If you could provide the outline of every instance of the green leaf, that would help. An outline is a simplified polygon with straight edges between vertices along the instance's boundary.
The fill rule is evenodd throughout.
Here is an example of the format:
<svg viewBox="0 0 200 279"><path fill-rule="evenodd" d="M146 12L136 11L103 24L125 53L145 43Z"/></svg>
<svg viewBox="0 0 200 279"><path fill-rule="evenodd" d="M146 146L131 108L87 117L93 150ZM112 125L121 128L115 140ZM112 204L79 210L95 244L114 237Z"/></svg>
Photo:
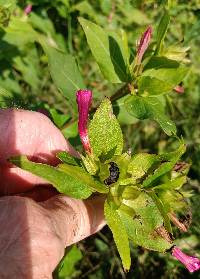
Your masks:
<svg viewBox="0 0 200 279"><path fill-rule="evenodd" d="M180 65L176 68L154 68L147 70L142 73L141 78L146 77L153 79L159 80L162 84L166 87L165 90L166 92L166 88L172 88L179 84L184 78L187 74L189 70L187 67ZM156 89L157 92L159 89ZM147 87L151 88L150 86ZM162 89L162 88L160 89L161 91ZM164 84L165 82L165 86Z"/></svg>
<svg viewBox="0 0 200 279"><path fill-rule="evenodd" d="M22 104L22 96L18 95L19 94L14 94L9 91L1 86L1 79L0 82L0 108L3 108L14 107L16 103L16 105ZM5 79L4 81L4 86L5 84ZM14 85L15 87L15 84Z"/></svg>
<svg viewBox="0 0 200 279"><path fill-rule="evenodd" d="M127 98L125 102L126 108L129 113L135 117L139 119L152 119L159 123L159 124L166 134L169 135L176 134L176 127L173 121L170 120L166 114L165 114L163 105L160 100L156 97L147 97L135 96L131 96Z"/></svg>
<svg viewBox="0 0 200 279"><path fill-rule="evenodd" d="M115 33L109 33L107 32L99 26L83 18L79 18L79 21L86 35L88 43L93 55L97 62L99 66L102 73L106 79L114 83L118 83L122 82L127 81L129 77L127 74L127 67L125 62L126 58L124 53L127 53L123 49L123 44L121 38Z"/></svg>
<svg viewBox="0 0 200 279"><path fill-rule="evenodd" d="M162 17L157 30L157 46L155 52L156 54L159 53L162 46L162 43L165 37L170 21L170 17L167 11L165 11L164 15Z"/></svg>
<svg viewBox="0 0 200 279"><path fill-rule="evenodd" d="M113 155L119 155L122 153L123 143L123 137L121 129L119 124L114 114L113 113L111 103L109 99L105 98L95 113L91 122L89 126L89 135L90 141L94 154L98 157L101 155L105 155L110 152L110 151L115 150Z"/></svg>
<svg viewBox="0 0 200 279"><path fill-rule="evenodd" d="M86 156L84 156L81 154L80 153L81 160L82 158L82 163L84 166L88 173L90 173L90 175L95 175L97 173L98 169L98 162L94 160L94 158L93 157L88 155L87 153Z"/></svg>
<svg viewBox="0 0 200 279"><path fill-rule="evenodd" d="M7 27L9 23L10 17L10 10L8 8L4 7L1 5L0 6L0 27Z"/></svg>
<svg viewBox="0 0 200 279"><path fill-rule="evenodd" d="M160 161L158 157L158 155L153 154L141 153L139 154L137 154L132 157L127 171L132 176L134 180L136 180L143 177L145 175L146 175L150 168L151 169L157 163Z"/></svg>
<svg viewBox="0 0 200 279"><path fill-rule="evenodd" d="M20 156L16 157L12 157L10 160L12 163L21 168L32 173L33 174L38 176L46 180L51 184L61 193L63 193L71 197L79 199L85 199L89 197L92 193L91 189L87 183L84 179L80 179L80 173L79 176L71 172L70 175L60 168L56 168L45 164L37 163L32 162L28 160L26 156ZM74 166L69 166L73 170Z"/></svg>
<svg viewBox="0 0 200 279"><path fill-rule="evenodd" d="M60 170L64 172L68 175L73 177L81 181L87 185L92 191L96 191L100 193L108 193L108 188L103 184L94 179L91 175L86 172L80 167L76 166L71 166L66 164L62 164L58 166Z"/></svg>
<svg viewBox="0 0 200 279"><path fill-rule="evenodd" d="M71 138L76 138L78 135L78 121L74 121L76 122L73 122L68 125L67 126L66 128L62 129L62 132L65 138L67 138L69 140Z"/></svg>
<svg viewBox="0 0 200 279"><path fill-rule="evenodd" d="M48 57L49 66L51 75L54 82L56 86L61 92L70 102L73 106L74 109L77 110L76 101L76 96L75 92L80 89L85 88L85 86L83 80L76 63L75 58L71 55L61 51L49 45L48 42L43 39L40 38L40 42L44 50Z"/></svg>
<svg viewBox="0 0 200 279"><path fill-rule="evenodd" d="M156 193L159 199L161 200L165 210L165 212L169 213L170 212L179 212L182 214L188 211L189 207L188 203L186 199L181 191L173 190L161 190L161 188L158 192L157 190Z"/></svg>
<svg viewBox="0 0 200 279"><path fill-rule="evenodd" d="M153 186L153 182L170 171L171 171L173 167L176 164L173 162L166 162L162 163L159 167L154 173L155 174L153 174L146 178L146 179L143 183L143 187L148 188Z"/></svg>
<svg viewBox="0 0 200 279"><path fill-rule="evenodd" d="M163 55L168 58L171 59L178 61L182 63L190 63L190 59L186 56L188 56L188 49L189 51L190 47L182 47L178 45L172 45L165 48L162 51L162 55ZM184 39L184 44L186 44L186 43ZM183 38L185 39L185 37Z"/></svg>
<svg viewBox="0 0 200 279"><path fill-rule="evenodd" d="M154 77L145 76L141 76L138 81L138 90L139 94L148 93L150 94L148 95L158 95L170 92L174 87L174 86L169 84L164 81L158 79Z"/></svg>
<svg viewBox="0 0 200 279"><path fill-rule="evenodd" d="M120 124L123 124L128 125L137 123L139 120L128 113L125 106L124 101L127 97L125 96L121 98L112 103L114 113L116 116Z"/></svg>
<svg viewBox="0 0 200 279"><path fill-rule="evenodd" d="M121 210L118 211L127 231L129 239L130 239L136 244L145 248L156 251L163 252L170 248L172 244L163 238L161 236L158 232L159 228L163 227L163 219L156 205L152 199L146 193L142 192L137 198L132 201L129 200L123 201L126 205L133 208L135 212L135 215L131 217L129 214L127 214Z"/></svg>
<svg viewBox="0 0 200 279"><path fill-rule="evenodd" d="M168 232L170 232L172 235L172 230L169 217L168 216L166 211L165 210L164 206L162 202L158 197L154 191L149 191L147 194L150 196L156 205L160 213L163 218L164 222L164 226Z"/></svg>
<svg viewBox="0 0 200 279"><path fill-rule="evenodd" d="M82 253L81 253L80 249L78 249L74 244L68 253L67 253L60 263L58 268L58 275L59 279L62 279L71 278L71 276L75 274L76 270L75 266L83 257Z"/></svg>
<svg viewBox="0 0 200 279"><path fill-rule="evenodd" d="M157 57L153 56L145 66L144 71L141 77L139 78L138 83L138 89L140 94L146 93L147 92L151 95L157 95L165 93L172 91L173 88L183 80L185 76L188 72L188 68L184 66L182 66L176 61L160 56Z"/></svg>
<svg viewBox="0 0 200 279"><path fill-rule="evenodd" d="M93 5L92 5L86 1L82 1L78 3L72 7L72 11L74 10L78 10L81 14L82 15L86 15L84 14L88 15L88 16L96 21L98 21L98 13L96 13L95 9L94 11Z"/></svg>
<svg viewBox="0 0 200 279"><path fill-rule="evenodd" d="M23 47L24 47L25 44L30 43L34 43L37 39L38 35L37 33L32 27L29 23L22 18L16 17L11 17L11 19L8 27L4 29L5 33L4 37L3 35L3 40L7 42L16 46Z"/></svg>
<svg viewBox="0 0 200 279"><path fill-rule="evenodd" d="M176 163L180 158L185 151L185 145L183 144L182 143L176 151L160 155L160 159L164 161L160 166L155 170L154 174L153 174L146 178L143 183L143 187L147 188L152 187L153 183L162 176L171 171L174 166ZM169 160L167 161L164 160Z"/></svg>
<svg viewBox="0 0 200 279"><path fill-rule="evenodd" d="M62 162L70 165L74 165L78 166L79 165L80 167L81 161L81 160L75 157L74 157L68 153L64 151L60 151L62 152L58 152L56 155L56 157L60 159Z"/></svg>
<svg viewBox="0 0 200 279"><path fill-rule="evenodd" d="M117 5L122 14L123 14L122 20L123 24L125 20L130 27L134 23L142 26L147 25L151 23L151 20L147 17L146 13L143 12L139 9L134 8L132 4L131 3L127 1L126 5L125 2Z"/></svg>
<svg viewBox="0 0 200 279"><path fill-rule="evenodd" d="M58 128L62 128L65 123L70 119L70 115L66 115L59 112L54 108L49 108L48 110L51 116L53 121Z"/></svg>
<svg viewBox="0 0 200 279"><path fill-rule="evenodd" d="M167 68L167 69L171 68L175 68L175 69L179 67L180 65L180 63L174 60L166 58L167 57L161 56L152 56L149 60L147 64L144 67L144 71L151 69L156 69Z"/></svg>
<svg viewBox="0 0 200 279"><path fill-rule="evenodd" d="M125 270L129 270L130 268L131 263L130 250L127 232L121 219L119 215L116 210L112 208L112 204L109 204L107 200L106 201L104 207L104 212L107 223L111 230L119 253L122 260L122 263Z"/></svg>
<svg viewBox="0 0 200 279"><path fill-rule="evenodd" d="M166 161L170 161L177 162L181 156L185 153L186 149L186 146L182 140L181 139L179 147L174 151L166 153L160 154L159 156L161 160Z"/></svg>
<svg viewBox="0 0 200 279"><path fill-rule="evenodd" d="M163 190L177 190L181 188L183 184L185 184L187 180L187 178L184 174L184 176L181 176L176 178L172 180L167 181L167 182L154 187L152 188L156 191Z"/></svg>
<svg viewBox="0 0 200 279"><path fill-rule="evenodd" d="M0 0L0 4L3 8L4 7L11 9L15 8L17 3L16 2L18 1L14 0L10 0L4 1L5 0Z"/></svg>
<svg viewBox="0 0 200 279"><path fill-rule="evenodd" d="M122 198L126 200L133 200L137 198L140 194L141 193L141 189L140 189L136 186L129 186L125 188L122 194Z"/></svg>

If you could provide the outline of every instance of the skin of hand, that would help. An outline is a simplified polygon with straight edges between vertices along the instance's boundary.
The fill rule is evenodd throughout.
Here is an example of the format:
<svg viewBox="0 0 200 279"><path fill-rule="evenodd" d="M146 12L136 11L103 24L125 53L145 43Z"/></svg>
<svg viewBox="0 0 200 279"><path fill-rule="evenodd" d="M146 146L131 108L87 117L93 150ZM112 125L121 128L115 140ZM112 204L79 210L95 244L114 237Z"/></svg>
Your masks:
<svg viewBox="0 0 200 279"><path fill-rule="evenodd" d="M41 113L29 111L12 109L0 110L0 222L1 226L0 235L0 278L35 279L52 278L52 273L63 256L66 247L83 239L101 229L105 224L103 210L104 197L95 196L84 201L73 199L58 193L44 180L39 178L8 163L7 160L11 156L23 154L28 156L32 160L38 162L44 162L55 166L59 162L54 155L59 151L64 150L75 156L79 155L66 140L61 133L47 117Z"/></svg>

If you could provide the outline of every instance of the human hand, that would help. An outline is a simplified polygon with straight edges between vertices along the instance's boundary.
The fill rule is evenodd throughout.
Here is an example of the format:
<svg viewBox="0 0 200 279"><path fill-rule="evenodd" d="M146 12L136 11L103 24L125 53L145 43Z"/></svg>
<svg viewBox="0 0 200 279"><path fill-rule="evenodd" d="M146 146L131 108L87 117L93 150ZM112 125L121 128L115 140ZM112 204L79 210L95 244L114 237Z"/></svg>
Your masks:
<svg viewBox="0 0 200 279"><path fill-rule="evenodd" d="M45 162L54 165L58 162L54 154L59 151L64 150L76 156L76 153L60 132L47 117L40 113L21 110L9 109L0 111L0 182L0 222L1 226L0 235L0 278L22 278L33 279L52 278L52 273L55 268L63 256L65 247L70 245L96 232L104 226L103 203L103 198L98 196L92 198L84 201L73 199L63 195L59 194L47 184L47 182L27 172L12 166L6 161L10 156L24 154L35 161L40 162Z"/></svg>

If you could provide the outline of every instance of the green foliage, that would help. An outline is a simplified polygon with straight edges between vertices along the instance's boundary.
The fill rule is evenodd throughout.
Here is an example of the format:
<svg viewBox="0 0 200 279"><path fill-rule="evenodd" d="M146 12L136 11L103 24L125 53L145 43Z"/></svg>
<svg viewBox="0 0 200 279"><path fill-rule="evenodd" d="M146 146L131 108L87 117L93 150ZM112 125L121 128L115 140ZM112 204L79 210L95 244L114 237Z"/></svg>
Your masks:
<svg viewBox="0 0 200 279"><path fill-rule="evenodd" d="M155 52L158 53L159 53L162 46L162 44L166 34L170 21L170 17L167 11L166 10L163 16L160 21L157 31L157 44Z"/></svg>
<svg viewBox="0 0 200 279"><path fill-rule="evenodd" d="M54 82L57 87L66 97L74 107L76 103L75 92L80 89L85 87L83 81L83 80L79 71L74 58L72 55L65 53L49 45L43 40L41 39L40 41L48 57L49 66L51 75Z"/></svg>
<svg viewBox="0 0 200 279"><path fill-rule="evenodd" d="M85 181L76 175L74 177L74 173L72 171L73 166L71 166L70 176L65 168L60 167L58 168L54 168L48 165L38 163L34 163L28 160L25 156L20 156L22 157L17 157L10 159L11 162L24 169L25 170L32 172L32 173L41 177L45 179L55 187L59 192L64 193L72 197L77 198L86 198L91 195L91 191L87 184L92 184L92 182L87 181L89 180L85 176ZM69 165L68 168L69 170Z"/></svg>
<svg viewBox="0 0 200 279"><path fill-rule="evenodd" d="M57 277L61 279L69 279L73 277L71 276L75 276L78 275L75 266L83 257L83 256L80 250L74 245L69 251L62 260L57 268Z"/></svg>
<svg viewBox="0 0 200 279"><path fill-rule="evenodd" d="M170 198L166 203L162 196L168 191L173 194L173 189L158 187L154 193L154 186L160 185L163 178L166 184L170 178L174 166L185 151L185 145L181 144L177 150L173 152L160 155L140 153L132 157L126 153L122 154L123 143L122 132L118 122L113 114L111 104L109 100L105 98L96 112L90 124L89 133L92 149L92 153L87 153L85 157L81 155L82 162L63 152L58 153L57 157L65 163L56 167L52 167L44 164L34 163L30 161L24 156L11 158L12 163L41 177L46 179L49 183L53 184L59 192L63 193L76 198L86 198L94 192L108 194L105 203L104 210L106 221L111 230L125 270L129 270L131 265L129 239L138 245L153 250L164 252L172 246L172 240L168 234L168 232L172 233L171 225L167 212L176 212L177 206L182 207L181 202L176 197L172 203ZM108 176L113 179L107 184L104 179L108 180ZM165 237L159 231L164 229ZM177 205L172 204L176 199ZM85 167L85 171L81 166Z"/></svg>
<svg viewBox="0 0 200 279"><path fill-rule="evenodd" d="M65 115L61 113L59 113L56 109L52 108L50 108L47 106L44 107L47 108L50 115L53 121L58 128L62 128L65 123L70 119L70 115Z"/></svg>
<svg viewBox="0 0 200 279"><path fill-rule="evenodd" d="M127 74L128 65L125 64L125 61L129 58L125 56L125 51L123 48L123 44L121 39L116 33L112 33L106 32L99 26L83 18L78 18L81 24L87 37L87 40L93 54L105 78L114 83L118 83L128 81L129 77Z"/></svg>
<svg viewBox="0 0 200 279"><path fill-rule="evenodd" d="M198 252L199 229L198 219L200 165L199 160L200 151L199 142L199 79L200 71L199 46L199 2L194 0L188 2L180 1L130 1L117 1L113 5L112 1L70 1L66 0L46 1L33 1L33 11L26 17L23 10L29 2L18 2L11 1L0 1L1 8L0 53L1 66L0 85L0 106L3 108L16 106L37 110L45 107L56 125L77 149L81 150L78 134L75 95L76 88L88 87L94 90L94 101L92 110L97 107L104 95L114 100L114 113L122 126L124 137L124 151L131 147L134 153L127 167L122 168L124 158L120 155L114 156L115 148L106 154L97 153L100 159L83 157L96 166L95 181L99 179L102 187L104 179L109 176L109 163L112 158L120 167L120 179L110 187L106 187L115 203L116 210L130 225L132 237L141 243L156 248L155 242L150 243L144 239L145 234L152 236L150 231L145 227L143 238L135 235L135 229L145 225L142 218L157 225L151 229L164 251L169 244L155 233L158 225L164 223L165 228L170 232L168 213L173 211L182 217L188 210L188 194L185 190L194 190L190 204L193 209L193 222L187 234L181 235L172 225L174 236L180 238L176 243L190 252L193 249ZM100 235L81 243L81 248L84 258L69 277L107 278L109 271L110 277L120 278L125 277L113 246L110 233L104 228L102 239ZM175 261L167 255L160 255L130 245L134 266L126 277L173 278L193 278ZM186 179L185 170L174 171L173 165L178 165L180 159L166 151L176 150L176 139L167 137L162 130L169 135L176 133L176 126L178 135L184 136L187 148L184 160L192 165L189 173L190 179ZM139 68L132 67L136 51L135 43L149 24L153 24L153 37L150 45ZM141 197L145 194L150 202L150 213L155 212L155 218L148 220L146 213L138 213L137 203L145 204ZM64 163L80 167L86 171L86 164L63 153L58 156ZM91 30L85 32L89 45L87 43L77 18L79 16L85 25L90 25ZM172 89L182 81L186 93L177 95ZM48 50L43 49L37 42L42 36ZM103 242L107 249L99 250L96 240ZM112 82L121 84L126 89L122 90ZM189 72L185 64L189 64L191 59L192 65ZM100 46L105 41L105 53ZM68 262L65 266L70 268L74 264ZM152 120L156 121L161 127L155 126ZM147 153L164 153L159 156ZM161 20L156 32L157 20ZM100 73L93 58L99 65ZM160 18L167 7L167 12ZM89 47L94 57L90 55ZM142 122L137 119L147 119ZM68 189L74 193L74 189ZM127 98L130 93L134 94Z"/></svg>
<svg viewBox="0 0 200 279"><path fill-rule="evenodd" d="M172 245L169 241L165 240L158 232L157 229L163 225L163 219L161 215L159 210L156 205L149 196L145 193L141 193L138 198L131 201L126 201L126 205L133 208L135 212L135 216L132 217L122 211L120 211L121 220L122 219L128 233L129 238L136 244L149 249L158 251L163 252L170 248Z"/></svg>
<svg viewBox="0 0 200 279"><path fill-rule="evenodd" d="M144 119L152 119L159 123L160 125L167 135L171 135L176 134L176 127L173 121L171 121L165 113L164 111L164 107L161 101L156 97L145 97L135 96L131 96L126 99L125 104L127 109L129 113L135 117L143 120Z"/></svg>
<svg viewBox="0 0 200 279"><path fill-rule="evenodd" d="M142 153L138 154L137 154L132 157L127 171L132 176L135 181L137 181L137 179L142 178L149 170L149 169L160 161L157 155L153 154Z"/></svg>
<svg viewBox="0 0 200 279"><path fill-rule="evenodd" d="M62 151L58 153L57 154L56 156L64 163L71 165L80 165L80 161L82 160L79 159L74 157L68 153L64 151Z"/></svg>
<svg viewBox="0 0 200 279"><path fill-rule="evenodd" d="M122 221L119 214L117 212L112 206L112 204L109 204L106 200L104 209L106 221L110 228L113 234L114 239L119 252L120 256L121 257L123 266L125 270L129 270L130 268L131 263L130 252L128 237L126 230Z"/></svg>
<svg viewBox="0 0 200 279"><path fill-rule="evenodd" d="M142 75L142 77L147 77L156 79L162 82L164 82L160 84L161 85L155 84L155 86L160 86L163 84L164 84L166 88L168 86L172 90L175 86L181 82L188 72L188 68L184 66L179 66L175 68L167 68L167 65L164 66L166 67L160 68L162 67L158 66L155 68L144 71L144 72ZM157 87L155 90L159 91L158 90ZM148 91L151 95L151 90L150 92ZM161 89L162 91L162 86ZM162 93L161 91L160 94Z"/></svg>
<svg viewBox="0 0 200 279"><path fill-rule="evenodd" d="M9 9L5 8L7 7L0 6L0 26L6 27L6 25L7 27L10 19L10 14Z"/></svg>

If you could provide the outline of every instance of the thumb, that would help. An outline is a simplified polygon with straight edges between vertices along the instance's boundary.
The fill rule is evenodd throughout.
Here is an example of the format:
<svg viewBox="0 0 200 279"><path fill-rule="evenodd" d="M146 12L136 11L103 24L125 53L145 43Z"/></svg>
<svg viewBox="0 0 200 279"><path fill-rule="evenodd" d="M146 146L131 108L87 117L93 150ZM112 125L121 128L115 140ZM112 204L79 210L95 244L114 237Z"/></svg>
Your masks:
<svg viewBox="0 0 200 279"><path fill-rule="evenodd" d="M62 240L65 246L69 246L93 234L101 229L105 224L103 207L105 198L101 196L95 196L91 198L84 201L79 200L75 199L62 195L57 195L40 204L47 210L49 215L56 230L56 232Z"/></svg>

